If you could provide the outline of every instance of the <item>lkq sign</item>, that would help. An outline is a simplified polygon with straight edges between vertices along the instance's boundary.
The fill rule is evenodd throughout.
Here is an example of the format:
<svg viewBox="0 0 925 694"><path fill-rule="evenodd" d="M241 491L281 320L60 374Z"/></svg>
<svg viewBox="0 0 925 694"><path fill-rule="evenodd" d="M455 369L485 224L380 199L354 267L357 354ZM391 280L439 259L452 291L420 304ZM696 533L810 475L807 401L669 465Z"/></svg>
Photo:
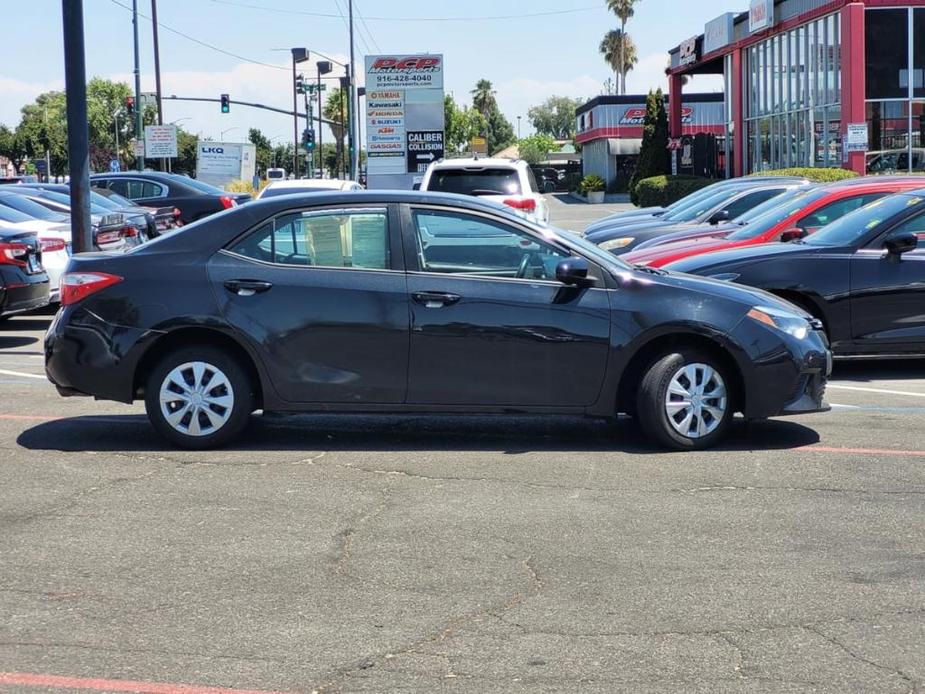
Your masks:
<svg viewBox="0 0 925 694"><path fill-rule="evenodd" d="M698 37L695 36L682 42L679 47L679 65L684 66L696 63L699 58L697 50L697 45Z"/></svg>
<svg viewBox="0 0 925 694"><path fill-rule="evenodd" d="M749 33L754 33L771 27L774 23L774 0L751 0L749 10Z"/></svg>

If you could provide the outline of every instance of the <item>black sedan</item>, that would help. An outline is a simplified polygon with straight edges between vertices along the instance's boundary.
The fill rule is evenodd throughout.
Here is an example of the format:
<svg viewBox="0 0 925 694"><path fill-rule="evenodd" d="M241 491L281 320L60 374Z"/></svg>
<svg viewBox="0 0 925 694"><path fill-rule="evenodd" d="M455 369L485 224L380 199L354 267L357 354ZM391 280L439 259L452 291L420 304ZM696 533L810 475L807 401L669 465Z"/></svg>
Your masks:
<svg viewBox="0 0 925 694"><path fill-rule="evenodd" d="M667 269L709 276L767 290L800 306L823 322L835 354L843 356L900 355L925 355L925 193L924 189L882 198L833 222L814 234L796 243L762 245L731 251L696 256L668 265Z"/></svg>
<svg viewBox="0 0 925 694"><path fill-rule="evenodd" d="M96 174L91 176L91 183L94 187L110 189L141 206L150 207L173 207L180 211L179 219L184 225L207 216L239 205L252 200L251 195L244 193L231 193L191 178L175 174L160 172L125 172L117 173Z"/></svg>
<svg viewBox="0 0 925 694"><path fill-rule="evenodd" d="M45 337L46 372L63 395L85 394L128 403L143 397L153 427L177 446L200 448L224 444L240 433L253 410L406 413L563 413L602 417L632 412L652 439L675 449L700 449L720 441L737 411L751 419L821 410L830 357L820 327L795 307L768 294L722 282L633 268L569 233L535 225L499 205L472 197L427 193L387 191L283 196L243 206L161 237L125 254L75 255L62 281L62 307Z"/></svg>
<svg viewBox="0 0 925 694"><path fill-rule="evenodd" d="M36 233L13 229L0 223L0 320L10 315L43 307L49 303L50 292L49 279L41 264L41 247Z"/></svg>

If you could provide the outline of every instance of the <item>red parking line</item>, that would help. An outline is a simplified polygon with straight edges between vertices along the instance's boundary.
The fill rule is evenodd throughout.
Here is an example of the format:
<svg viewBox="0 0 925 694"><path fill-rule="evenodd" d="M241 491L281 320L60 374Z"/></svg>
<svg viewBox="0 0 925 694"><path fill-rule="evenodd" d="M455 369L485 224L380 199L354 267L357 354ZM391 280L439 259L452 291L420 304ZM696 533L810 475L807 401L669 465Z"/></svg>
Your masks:
<svg viewBox="0 0 925 694"><path fill-rule="evenodd" d="M854 454L879 455L893 456L914 457L925 457L925 451L919 450L885 449L855 448L827 447L828 446L806 446L799 449L812 452Z"/></svg>
<svg viewBox="0 0 925 694"><path fill-rule="evenodd" d="M73 689L112 692L121 692L133 694L284 694L279 692L235 689L216 687L204 687L181 684L159 683L125 680L113 680L94 678L67 677L32 673L0 672L0 685L4 684L59 689Z"/></svg>

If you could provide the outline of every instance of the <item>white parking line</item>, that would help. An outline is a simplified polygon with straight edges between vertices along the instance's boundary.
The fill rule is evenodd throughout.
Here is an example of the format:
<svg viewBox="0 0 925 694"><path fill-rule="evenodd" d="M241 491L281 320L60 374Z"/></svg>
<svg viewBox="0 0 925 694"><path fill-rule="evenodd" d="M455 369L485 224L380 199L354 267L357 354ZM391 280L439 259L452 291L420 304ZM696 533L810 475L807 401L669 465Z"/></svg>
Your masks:
<svg viewBox="0 0 925 694"><path fill-rule="evenodd" d="M925 393L919 393L904 391L900 391L885 389L837 385L829 384L827 384L827 389L836 389L860 392L864 392L895 395L925 398Z"/></svg>
<svg viewBox="0 0 925 694"><path fill-rule="evenodd" d="M17 376L15 377L32 378L37 379L46 380L46 375L40 375L0 369L0 375Z"/></svg>

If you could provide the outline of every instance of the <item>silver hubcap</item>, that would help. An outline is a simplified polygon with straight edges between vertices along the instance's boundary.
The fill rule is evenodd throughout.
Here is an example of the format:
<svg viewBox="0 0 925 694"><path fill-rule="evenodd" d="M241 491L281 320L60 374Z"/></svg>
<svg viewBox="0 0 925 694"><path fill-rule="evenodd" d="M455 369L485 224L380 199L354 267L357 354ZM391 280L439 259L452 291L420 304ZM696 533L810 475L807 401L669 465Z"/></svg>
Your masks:
<svg viewBox="0 0 925 694"><path fill-rule="evenodd" d="M186 435L199 437L214 434L227 422L231 415L234 403L234 393L229 380L221 370L211 364L196 361L182 364L174 369L165 377L160 389L160 403L161 411L167 422L173 429Z"/></svg>
<svg viewBox="0 0 925 694"><path fill-rule="evenodd" d="M678 370L671 379L665 401L667 416L672 427L683 436L694 439L704 437L715 431L722 421L727 409L727 393L724 381L716 370L707 364L696 363L685 366Z"/></svg>

